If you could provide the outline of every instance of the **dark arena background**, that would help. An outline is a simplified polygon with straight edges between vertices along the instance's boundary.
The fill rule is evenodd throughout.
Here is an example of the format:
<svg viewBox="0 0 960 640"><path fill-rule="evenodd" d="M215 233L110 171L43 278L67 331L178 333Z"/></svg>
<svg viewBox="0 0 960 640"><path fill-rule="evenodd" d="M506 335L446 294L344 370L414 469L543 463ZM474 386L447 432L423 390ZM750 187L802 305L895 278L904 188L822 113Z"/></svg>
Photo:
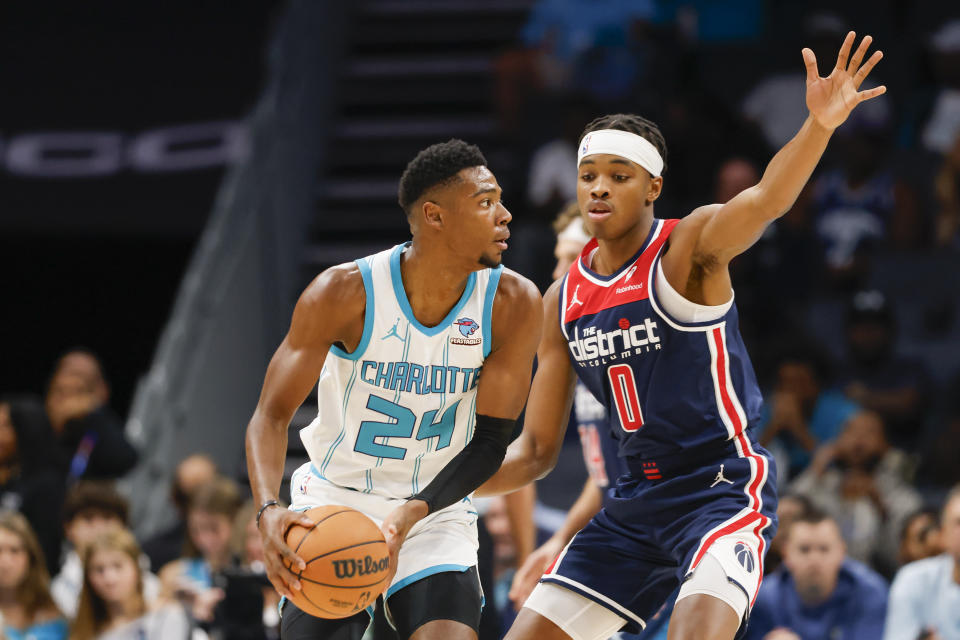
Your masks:
<svg viewBox="0 0 960 640"><path fill-rule="evenodd" d="M749 0L295 0L94 2L0 3L0 489L0 545L15 528L5 517L19 511L35 530L54 585L56 612L44 617L3 600L19 583L0 562L0 608L10 637L67 638L84 570L71 521L121 519L143 547L145 576L181 558L190 501L215 469L221 481L212 512L234 529L229 570L196 552L187 559L207 567L208 582L193 591L166 591L165 575L144 594L211 638L277 638L276 595L255 577L263 574L250 499L243 440L271 355L283 338L300 291L322 270L409 240L407 220L396 201L399 176L418 149L457 137L481 147L513 217L505 264L547 290L556 261L554 219L576 196L576 150L583 127L599 114L635 112L659 124L669 149L657 218L683 218L699 205L725 201L758 181L769 159L797 132L807 115L801 47L812 48L825 76L848 30L871 35L884 56L867 85L885 84L886 94L859 107L835 133L819 166L791 210L730 266L743 333L766 402L756 438L777 458L782 532L804 509L824 511L837 523L846 550L821 569L835 578L817 616L772 619L786 633L747 638L873 638L855 620L867 599L885 604L868 615L887 624L883 639L960 639L960 507L951 510L960 465L960 4L941 1L816 2ZM589 475L590 447L573 419L556 470L539 482L526 526L502 497L480 502L481 573L487 599L480 640L499 640L516 614L509 586L530 553L559 529ZM904 602L910 564L953 557L956 568L942 610ZM293 417L280 498L287 499L291 472L309 459L297 433L317 415L315 390ZM763 589L805 582L781 532L769 553ZM378 615L365 638L397 638ZM665 638L669 607L643 638ZM929 634L898 635L914 615Z"/></svg>

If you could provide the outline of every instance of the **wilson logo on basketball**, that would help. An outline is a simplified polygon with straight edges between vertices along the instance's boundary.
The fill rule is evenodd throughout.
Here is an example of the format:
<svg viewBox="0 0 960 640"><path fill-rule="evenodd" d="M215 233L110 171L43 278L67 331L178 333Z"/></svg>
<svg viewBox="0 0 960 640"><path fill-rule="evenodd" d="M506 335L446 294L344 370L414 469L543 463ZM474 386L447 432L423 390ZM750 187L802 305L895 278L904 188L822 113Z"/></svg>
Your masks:
<svg viewBox="0 0 960 640"><path fill-rule="evenodd" d="M389 558L385 557L377 560L370 556L366 556L362 558L332 561L337 579L350 578L358 575L361 576L368 575L385 571L389 568Z"/></svg>

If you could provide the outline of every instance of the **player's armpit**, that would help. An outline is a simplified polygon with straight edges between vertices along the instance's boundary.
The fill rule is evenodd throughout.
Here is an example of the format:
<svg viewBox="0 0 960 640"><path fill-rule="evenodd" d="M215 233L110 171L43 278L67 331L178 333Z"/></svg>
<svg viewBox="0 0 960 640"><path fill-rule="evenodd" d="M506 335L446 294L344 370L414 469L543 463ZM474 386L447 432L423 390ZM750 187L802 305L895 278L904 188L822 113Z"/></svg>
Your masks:
<svg viewBox="0 0 960 640"><path fill-rule="evenodd" d="M576 376L569 359L567 342L560 329L558 308L561 281L557 281L547 292L543 301L544 332L537 352L538 366L527 403L523 432L510 446L498 472L477 491L478 495L493 495L511 492L544 475L552 469L558 456L573 399Z"/></svg>

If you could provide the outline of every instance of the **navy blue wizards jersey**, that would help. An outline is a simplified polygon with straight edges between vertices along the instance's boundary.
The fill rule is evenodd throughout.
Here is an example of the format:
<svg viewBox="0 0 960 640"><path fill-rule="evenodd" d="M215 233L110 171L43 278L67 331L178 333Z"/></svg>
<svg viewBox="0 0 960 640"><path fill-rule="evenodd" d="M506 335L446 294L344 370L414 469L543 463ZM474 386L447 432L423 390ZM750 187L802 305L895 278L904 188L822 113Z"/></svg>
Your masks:
<svg viewBox="0 0 960 640"><path fill-rule="evenodd" d="M599 243L591 239L565 277L560 294L560 323L577 376L607 409L611 430L620 441L620 456L632 460L669 458L694 449L709 451L737 450L735 455L754 458L748 428L758 424L762 400L755 375L738 329L737 308L732 304L722 317L705 322L686 323L668 315L655 288L660 259L669 236L679 220L655 220L641 250L612 275L602 276L589 269ZM757 469L759 477L765 476L766 469Z"/></svg>

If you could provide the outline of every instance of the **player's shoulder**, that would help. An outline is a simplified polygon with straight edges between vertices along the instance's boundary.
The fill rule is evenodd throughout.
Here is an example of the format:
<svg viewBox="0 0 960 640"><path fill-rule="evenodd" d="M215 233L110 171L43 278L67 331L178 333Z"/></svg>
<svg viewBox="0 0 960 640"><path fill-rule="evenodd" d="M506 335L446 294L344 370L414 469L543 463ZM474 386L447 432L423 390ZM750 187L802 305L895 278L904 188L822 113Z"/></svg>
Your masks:
<svg viewBox="0 0 960 640"><path fill-rule="evenodd" d="M522 307L535 307L539 309L542 298L538 289L532 281L515 271L504 267L501 274L496 296L496 303L500 306L507 305L511 307L518 304Z"/></svg>
<svg viewBox="0 0 960 640"><path fill-rule="evenodd" d="M670 237L671 245L688 235L698 236L703 226L717 214L722 207L722 204L708 204L696 208L687 215L678 221Z"/></svg>
<svg viewBox="0 0 960 640"><path fill-rule="evenodd" d="M538 289L529 279L510 269L503 268L492 310L492 324L495 344L499 344L501 340L520 331L528 332L539 337L542 320L542 299Z"/></svg>
<svg viewBox="0 0 960 640"><path fill-rule="evenodd" d="M365 303L367 297L363 277L359 266L354 262L348 262L330 267L317 275L305 289L300 298L298 306L334 311L344 307L348 309L358 305L362 307Z"/></svg>

